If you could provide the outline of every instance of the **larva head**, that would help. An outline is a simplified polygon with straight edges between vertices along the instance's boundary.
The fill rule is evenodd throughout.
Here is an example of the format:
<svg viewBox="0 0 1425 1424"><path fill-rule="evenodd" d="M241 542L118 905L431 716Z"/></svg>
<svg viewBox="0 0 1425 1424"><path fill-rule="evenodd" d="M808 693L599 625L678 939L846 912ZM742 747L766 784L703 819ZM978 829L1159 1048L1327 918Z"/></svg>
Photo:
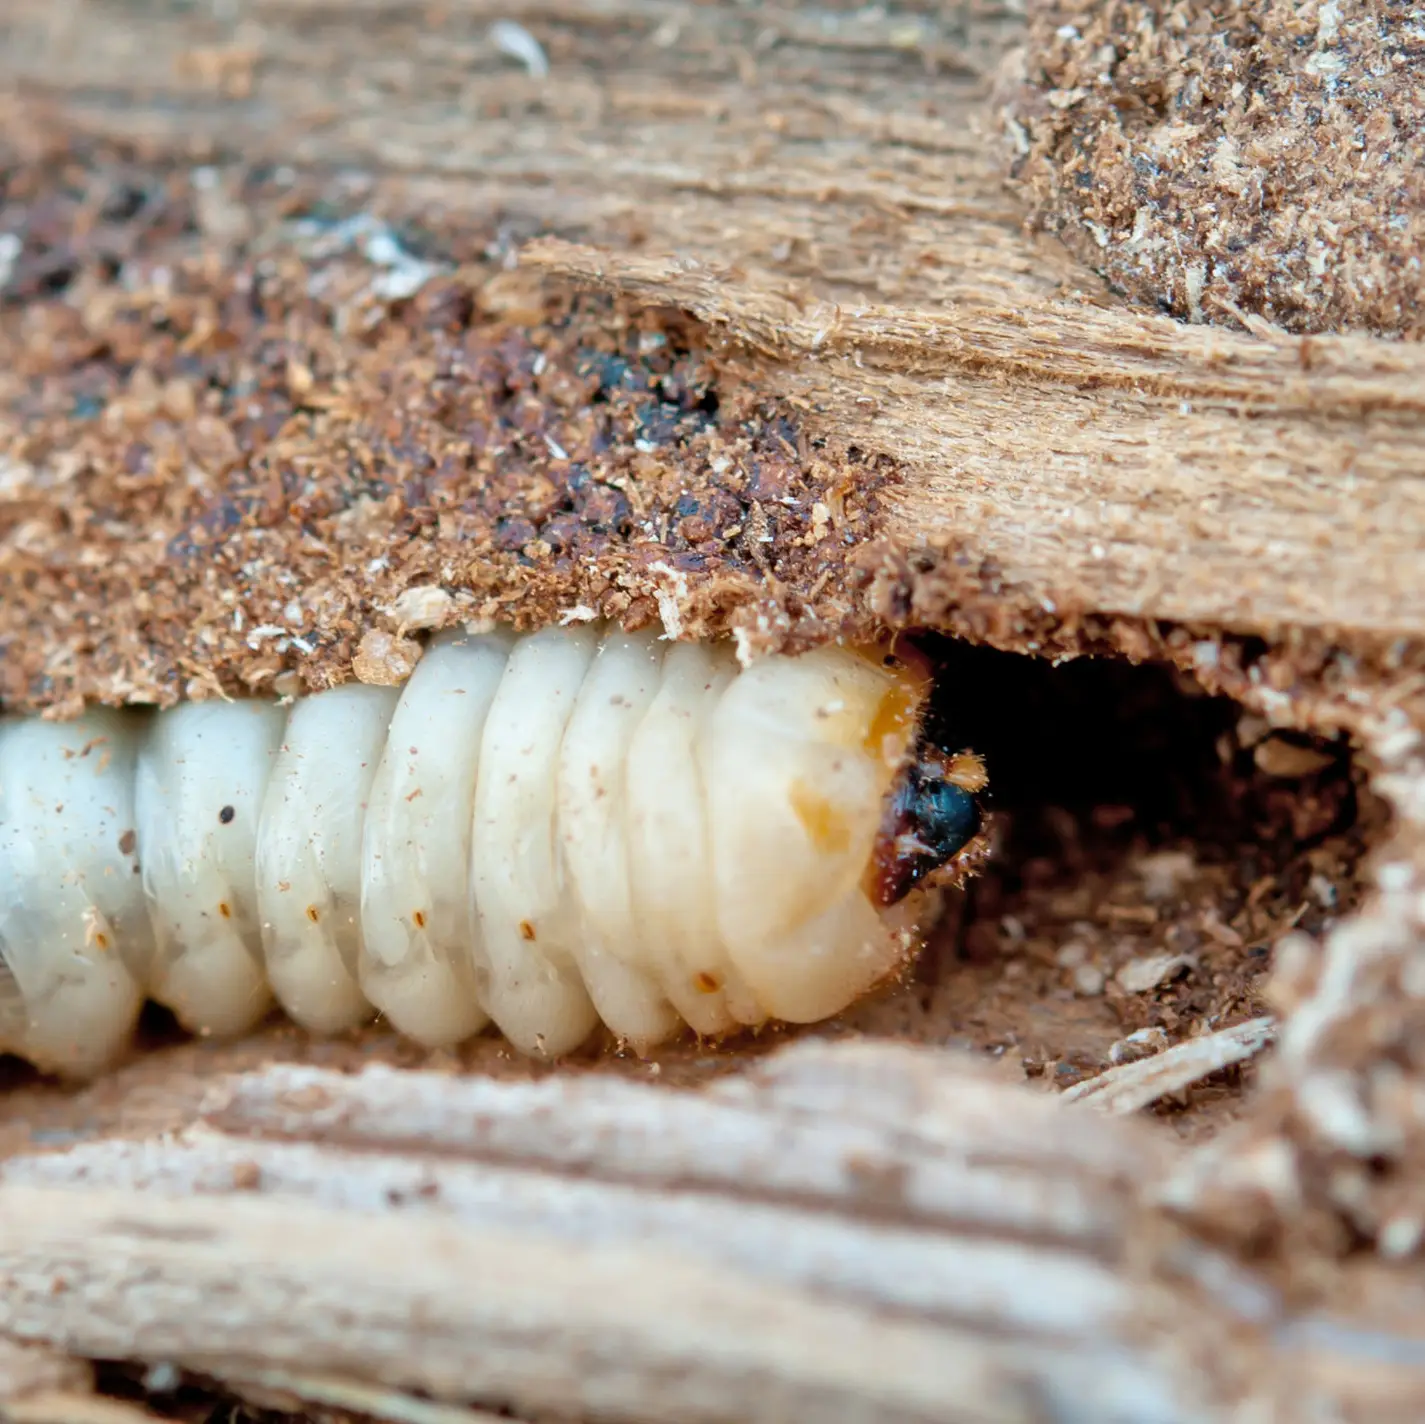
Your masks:
<svg viewBox="0 0 1425 1424"><path fill-rule="evenodd" d="M921 729L930 689L928 669L918 661L875 651L824 648L800 657L767 659L734 679L715 713L708 772L720 930L740 973L771 1016L803 1022L834 1015L900 965L923 909L911 890L953 872L979 828L978 794L985 786L984 764L970 754L948 756L923 745Z"/></svg>
<svg viewBox="0 0 1425 1424"><path fill-rule="evenodd" d="M983 759L969 749L952 754L922 743L901 769L888 796L881 828L867 873L866 889L873 903L886 908L898 904L918 886L955 877L966 866L967 852L984 824L980 796L989 783Z"/></svg>
<svg viewBox="0 0 1425 1424"><path fill-rule="evenodd" d="M881 667L889 682L867 730L867 745L877 747L889 774L878 831L861 883L870 902L885 911L901 903L916 889L959 879L973 859L971 851L983 826L982 796L989 783L984 759L967 748L952 752L936 744L928 732L926 715L933 691L933 671L928 660L912 643L863 649L861 655Z"/></svg>

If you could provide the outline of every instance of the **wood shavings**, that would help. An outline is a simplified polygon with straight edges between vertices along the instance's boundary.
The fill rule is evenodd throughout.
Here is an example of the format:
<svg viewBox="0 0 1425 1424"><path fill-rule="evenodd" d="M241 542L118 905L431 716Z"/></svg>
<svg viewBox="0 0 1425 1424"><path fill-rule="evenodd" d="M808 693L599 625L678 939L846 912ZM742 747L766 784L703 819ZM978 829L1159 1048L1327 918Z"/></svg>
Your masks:
<svg viewBox="0 0 1425 1424"><path fill-rule="evenodd" d="M1193 856L1185 851L1165 851L1144 857L1138 862L1137 869L1143 882L1144 892L1150 902L1162 902L1172 900L1185 884L1190 881L1197 868Z"/></svg>
<svg viewBox="0 0 1425 1424"><path fill-rule="evenodd" d="M1267 774L1285 779L1295 779L1320 772L1330 765L1333 759L1331 753L1318 748L1298 745L1281 737L1272 736L1260 741L1253 749L1254 760L1257 766Z"/></svg>
<svg viewBox="0 0 1425 1424"><path fill-rule="evenodd" d="M457 601L445 590L436 585L417 585L402 591L386 612L396 624L398 636L403 637L407 632L435 629L444 626L450 621Z"/></svg>
<svg viewBox="0 0 1425 1424"><path fill-rule="evenodd" d="M1193 968L1196 962L1194 956L1181 954L1160 954L1133 960L1121 967L1114 976L1114 983L1126 993L1135 994L1147 993L1174 977Z"/></svg>
<svg viewBox="0 0 1425 1424"><path fill-rule="evenodd" d="M1170 1046L1166 1032L1159 1026L1137 1030L1111 1046L1109 1053L1109 1061L1113 1066L1146 1058L1165 1050Z"/></svg>

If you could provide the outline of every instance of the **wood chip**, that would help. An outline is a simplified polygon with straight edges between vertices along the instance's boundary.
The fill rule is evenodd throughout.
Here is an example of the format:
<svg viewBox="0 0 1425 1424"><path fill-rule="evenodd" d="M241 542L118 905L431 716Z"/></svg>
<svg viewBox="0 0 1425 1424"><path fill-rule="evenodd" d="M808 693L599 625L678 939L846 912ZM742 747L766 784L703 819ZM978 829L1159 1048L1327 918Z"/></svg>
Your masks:
<svg viewBox="0 0 1425 1424"><path fill-rule="evenodd" d="M352 663L356 678L363 683L381 686L399 686L407 680L422 655L421 645L412 640L401 638L380 630L372 630L363 635Z"/></svg>
<svg viewBox="0 0 1425 1424"><path fill-rule="evenodd" d="M1167 1095L1180 1091L1229 1066L1249 1060L1271 1043L1275 1034L1275 1020L1263 1016L1199 1038L1190 1039L1151 1058L1114 1067L1063 1092L1062 1102L1088 1102L1104 1113L1119 1115L1133 1113Z"/></svg>

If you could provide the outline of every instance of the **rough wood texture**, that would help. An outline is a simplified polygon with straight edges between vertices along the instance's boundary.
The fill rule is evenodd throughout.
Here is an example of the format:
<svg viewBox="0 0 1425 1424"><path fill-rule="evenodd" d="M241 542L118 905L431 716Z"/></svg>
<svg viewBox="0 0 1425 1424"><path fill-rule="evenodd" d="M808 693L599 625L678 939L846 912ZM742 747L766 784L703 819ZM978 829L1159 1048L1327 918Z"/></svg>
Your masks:
<svg viewBox="0 0 1425 1424"><path fill-rule="evenodd" d="M494 212L514 239L549 231L580 244L530 254L559 273L686 307L758 352L758 388L803 407L840 440L901 458L910 475L886 527L893 548L927 547L968 561L939 608L991 588L1008 630L1101 613L1269 632L1281 626L1332 630L1359 644L1425 632L1425 486L1419 482L1425 351L1411 344L1198 330L1118 307L1093 275L1021 233L1022 214L1005 192L987 92L995 66L1020 33L1020 15L991 3L875 11L677 4L468 5L434 15L396 4L253 3L222 12L19 0L0 30L0 82L51 108L63 126L132 139L153 153L371 175L370 207L483 229ZM549 54L550 78L526 75L486 39L495 18L526 21Z"/></svg>
<svg viewBox="0 0 1425 1424"><path fill-rule="evenodd" d="M1181 1417L1111 1342L1095 1348L1096 1363L1065 1346L1095 1338L1122 1296L1111 1267L1128 1180L1142 1159L1127 1145L1095 1159L1051 1105L1014 1097L1023 1119L1003 1119L995 1092L937 1080L933 1061L850 1056L788 1061L759 1087L697 1098L594 1080L499 1085L375 1071L357 1078L283 1070L240 1081L203 1126L168 1142L114 1142L5 1164L0 1236L3 1329L93 1354L166 1358L221 1374L255 1360L528 1409L584 1409L622 1419L771 1419L794 1407L834 1419L1029 1419L1037 1389L1062 1394L1072 1417L1107 1417L1072 1400L1117 1358L1128 1419ZM1039 1341L1035 1366L991 1342L1002 1331ZM1043 1273L1031 1294L1013 1288L1027 1252ZM1040 1175L1050 1160L1065 1179L1049 1188ZM35 1192L62 1182L84 1192Z"/></svg>
<svg viewBox="0 0 1425 1424"><path fill-rule="evenodd" d="M1389 1333L1354 1338L1326 1317L1296 1310L1212 1250L1149 1216L1147 1203L1176 1160L1149 1132L998 1084L955 1056L888 1046L847 1044L794 1049L699 1095L586 1077L506 1084L373 1069L357 1076L279 1067L239 1078L216 1093L202 1121L159 1141L100 1140L62 1152L13 1157L0 1172L0 1330L95 1356L169 1362L222 1378L251 1379L259 1361L300 1395L304 1374L524 1411L571 1411L616 1420L738 1421L783 1418L931 1421L1175 1421L1227 1419L1248 1400L1290 1418L1306 1407L1380 1419L1425 1403L1425 1369L1413 1362L1384 1377L1369 1352L1417 1350L1405 1318ZM1306 1338L1320 1340L1309 1370L1297 1358ZM1216 1359L1208 1375L1194 1369L1202 1351Z"/></svg>

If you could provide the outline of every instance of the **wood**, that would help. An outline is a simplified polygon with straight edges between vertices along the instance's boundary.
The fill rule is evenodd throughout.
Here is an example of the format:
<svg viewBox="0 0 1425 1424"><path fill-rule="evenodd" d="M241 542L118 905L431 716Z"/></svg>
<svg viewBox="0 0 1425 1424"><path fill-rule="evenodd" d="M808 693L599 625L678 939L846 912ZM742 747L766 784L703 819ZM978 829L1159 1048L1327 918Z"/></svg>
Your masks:
<svg viewBox="0 0 1425 1424"><path fill-rule="evenodd" d="M1425 484L1417 480L1425 421L1425 350L1413 343L1196 328L1125 307L1063 253L1024 236L1020 209L1005 191L988 86L1022 24L1017 8L985 0L936 12L847 12L682 3L461 4L429 13L395 3L255 2L214 13L167 2L119 9L96 0L16 0L0 27L0 85L54 106L66 125L132 138L157 151L225 154L376 175L375 200L410 212L503 213L512 232L576 235L577 245L536 243L528 259L558 274L686 308L759 354L756 380L811 412L840 439L901 459L910 473L885 529L894 547L960 551L999 570L998 599L1024 616L1083 610L1260 632L1292 627L1387 639L1425 633ZM528 77L485 38L495 19L526 21L550 52L550 79Z"/></svg>
<svg viewBox="0 0 1425 1424"><path fill-rule="evenodd" d="M1117 1115L1131 1114L1160 1099L1181 1091L1224 1067L1249 1060L1265 1049L1275 1037L1275 1024L1270 1017L1260 1017L1202 1037L1187 1040L1148 1059L1115 1067L1064 1091L1063 1102L1090 1102L1101 1111Z"/></svg>
<svg viewBox="0 0 1425 1424"><path fill-rule="evenodd" d="M835 1419L1029 1419L1031 1387L1073 1393L1091 1374L1081 1350L1113 1314L1122 1290L1109 1267L1127 1160L1088 1164L1073 1132L1052 1130L1053 1106L936 1073L934 1059L845 1051L790 1060L764 1084L700 1098L590 1079L504 1084L375 1071L354 1079L300 1070L241 1079L201 1126L170 1142L112 1142L6 1163L0 1194L0 1329L57 1340L85 1354L164 1358L222 1375L257 1361L532 1410L582 1408L621 1419L779 1418L789 1403ZM1034 1341L1035 1364L994 1346L1002 1331ZM1123 1360L1120 1383L1144 1401L1156 1392ZM1040 1269L1034 1294L1013 1290L1027 1253ZM1038 1176L1050 1160L1068 1178L1046 1193ZM1005 1121L997 1109L1007 1097L1025 1116Z"/></svg>
<svg viewBox="0 0 1425 1424"><path fill-rule="evenodd" d="M93 1356L165 1361L221 1378L313 1390L418 1390L448 1402L635 1420L873 1419L1171 1421L1227 1419L1215 1392L1239 1371L1249 1392L1278 1406L1417 1408L1425 1401L1425 1364L1405 1368L1383 1396L1361 1353L1390 1342L1333 1338L1330 1320L1300 1316L1209 1248L1141 1215L1177 1158L1139 1124L1119 1124L998 1083L952 1054L848 1042L788 1049L749 1074L696 1094L591 1077L500 1083L373 1068L357 1076L274 1066L218 1087L201 1121L161 1140L108 1140L9 1159L0 1172L0 1330ZM1291 1337L1316 1330L1325 1339L1309 1384L1300 1392ZM1200 1349L1220 1354L1211 1384L1192 1369Z"/></svg>
<svg viewBox="0 0 1425 1424"><path fill-rule="evenodd" d="M10 1401L68 1391L84 1391L90 1383L91 1372L85 1364L43 1344L23 1344L0 1337L0 1401Z"/></svg>

